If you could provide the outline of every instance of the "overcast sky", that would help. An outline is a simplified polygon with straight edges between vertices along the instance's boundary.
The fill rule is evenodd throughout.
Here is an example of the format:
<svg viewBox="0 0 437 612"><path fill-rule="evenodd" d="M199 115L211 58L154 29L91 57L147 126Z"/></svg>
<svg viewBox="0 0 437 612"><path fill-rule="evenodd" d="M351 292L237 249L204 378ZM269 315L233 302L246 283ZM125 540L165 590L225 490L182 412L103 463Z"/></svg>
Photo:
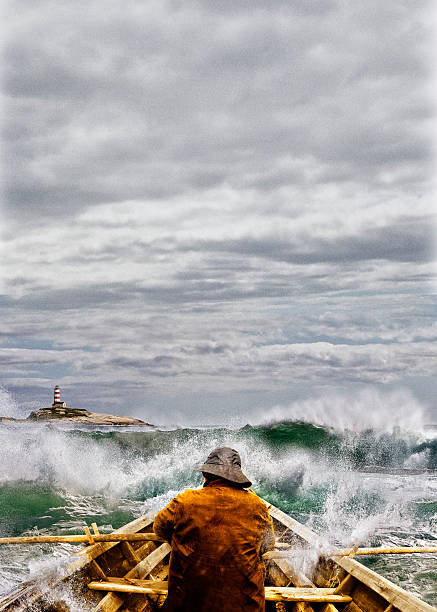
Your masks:
<svg viewBox="0 0 437 612"><path fill-rule="evenodd" d="M387 397L394 391L422 404L428 412L437 407L437 331L434 284L435 220L431 189L434 128L431 3L406 0L171 1L93 0L71 2L15 0L4 7L2 60L3 126L2 167L4 190L1 302L2 312L0 360L3 384L23 411L51 404L53 386L58 383L69 406L138 416L155 423L211 423L255 420L281 407L291 419L297 403L336 397Z"/></svg>

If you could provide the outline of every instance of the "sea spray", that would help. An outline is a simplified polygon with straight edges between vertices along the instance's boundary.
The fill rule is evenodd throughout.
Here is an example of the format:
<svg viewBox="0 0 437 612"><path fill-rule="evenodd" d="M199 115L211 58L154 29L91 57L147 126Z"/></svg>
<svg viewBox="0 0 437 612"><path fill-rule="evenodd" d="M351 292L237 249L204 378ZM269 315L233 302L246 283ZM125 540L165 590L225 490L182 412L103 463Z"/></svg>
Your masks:
<svg viewBox="0 0 437 612"><path fill-rule="evenodd" d="M0 427L0 529L3 535L18 535L28 533L80 533L84 524L96 521L101 530L113 530L144 512L152 515L182 490L202 486L202 476L192 468L201 463L215 446L226 445L239 449L244 469L253 481L254 489L268 501L313 527L330 542L337 545L398 543L404 545L433 543L436 511L436 477L426 464L426 452L414 452L425 438L422 429L405 431L385 425L377 429L352 429L300 422L277 422L262 426L250 426L239 429L185 429L145 431L117 428L65 428L60 425L17 423ZM65 555L68 550L58 547L29 547L0 548L0 586L4 591L28 575L28 565L56 554ZM421 560L408 560L408 580L432 602L434 595L424 584L424 576L432 576L432 570ZM379 561L381 571L396 581L405 559ZM308 572L317 551L302 549L296 558ZM415 462L423 474L411 473L404 467L419 453L423 462Z"/></svg>
<svg viewBox="0 0 437 612"><path fill-rule="evenodd" d="M423 432L424 426L424 408L408 389L399 389L382 394L377 388L367 387L361 391L349 394L332 392L322 396L293 402L287 405L278 405L265 411L259 421L262 425L274 422L299 421L332 428L338 431L348 430L358 432L366 430L391 432L395 428L405 431Z"/></svg>
<svg viewBox="0 0 437 612"><path fill-rule="evenodd" d="M17 419L21 418L25 418L26 414L16 401L12 394L6 389L0 385L0 417L8 417Z"/></svg>

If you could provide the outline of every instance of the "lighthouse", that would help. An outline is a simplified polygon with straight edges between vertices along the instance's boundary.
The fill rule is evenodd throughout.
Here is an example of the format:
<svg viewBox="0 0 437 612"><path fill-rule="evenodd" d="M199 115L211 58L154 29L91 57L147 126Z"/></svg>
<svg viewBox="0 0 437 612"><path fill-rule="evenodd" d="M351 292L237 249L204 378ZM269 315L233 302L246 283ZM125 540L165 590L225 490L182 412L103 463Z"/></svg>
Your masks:
<svg viewBox="0 0 437 612"><path fill-rule="evenodd" d="M54 401L52 405L53 408L64 408L66 407L66 403L60 400L60 388L57 384L54 389Z"/></svg>

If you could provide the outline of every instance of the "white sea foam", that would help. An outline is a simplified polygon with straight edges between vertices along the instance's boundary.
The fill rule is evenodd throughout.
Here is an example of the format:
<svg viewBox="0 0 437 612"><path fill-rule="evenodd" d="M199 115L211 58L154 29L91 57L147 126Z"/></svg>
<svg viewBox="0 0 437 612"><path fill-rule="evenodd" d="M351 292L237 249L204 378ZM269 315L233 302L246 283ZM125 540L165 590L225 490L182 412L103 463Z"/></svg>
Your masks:
<svg viewBox="0 0 437 612"><path fill-rule="evenodd" d="M31 480L50 481L55 487L84 494L118 494L124 489L128 487L136 468L135 462L127 462L120 449L114 446L109 448L98 444L95 440L71 436L67 433L48 427L34 427L31 425L12 428L0 431L1 444L0 451L0 481Z"/></svg>
<svg viewBox="0 0 437 612"><path fill-rule="evenodd" d="M350 430L358 432L370 429L377 431L393 431L394 427L405 431L424 432L424 408L408 389L401 389L388 392L384 392L372 387L367 388L354 393L329 393L323 396L293 402L287 405L278 405L270 409L265 410L263 416L259 419L261 424L285 421L300 421L333 428L339 431Z"/></svg>

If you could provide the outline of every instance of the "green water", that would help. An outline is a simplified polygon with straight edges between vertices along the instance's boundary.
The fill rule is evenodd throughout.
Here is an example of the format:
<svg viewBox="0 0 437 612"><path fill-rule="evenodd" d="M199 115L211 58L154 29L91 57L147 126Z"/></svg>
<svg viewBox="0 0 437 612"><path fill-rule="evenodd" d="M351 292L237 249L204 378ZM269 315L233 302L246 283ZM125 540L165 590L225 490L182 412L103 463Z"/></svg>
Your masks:
<svg viewBox="0 0 437 612"><path fill-rule="evenodd" d="M105 428L76 430L50 424L0 424L0 536L42 533L80 533L83 525L96 521L102 530L111 530L144 513L154 513L184 488L201 486L201 475L193 470L216 445L228 445L240 450L245 471L250 476L259 495L325 536L331 543L341 545L435 545L437 538L437 473L433 464L432 437L410 432L340 431L303 423L280 423L270 427L246 427L237 431L220 428L203 430L189 429L166 431ZM434 605L437 601L435 556L417 556L406 558L367 558L365 563ZM19 546L0 549L0 592L5 592L43 565L71 553L71 547Z"/></svg>

